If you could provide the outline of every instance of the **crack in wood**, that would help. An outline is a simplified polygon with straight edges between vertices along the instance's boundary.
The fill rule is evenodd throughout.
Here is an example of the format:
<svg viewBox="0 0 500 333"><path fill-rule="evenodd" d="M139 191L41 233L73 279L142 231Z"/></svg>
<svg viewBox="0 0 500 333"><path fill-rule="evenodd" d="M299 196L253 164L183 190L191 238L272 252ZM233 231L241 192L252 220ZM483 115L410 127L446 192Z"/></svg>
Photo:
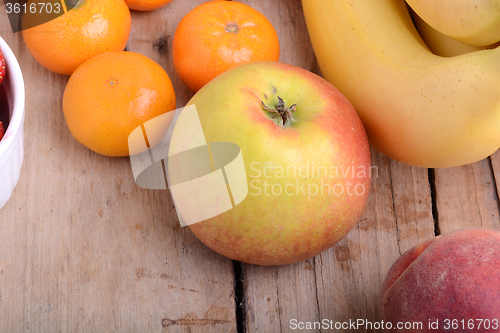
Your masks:
<svg viewBox="0 0 500 333"><path fill-rule="evenodd" d="M275 273L276 285L277 302L278 310L278 316L280 327L280 332L283 332L282 313L282 309L280 304L279 285L279 272L277 266L276 269Z"/></svg>
<svg viewBox="0 0 500 333"><path fill-rule="evenodd" d="M387 165L389 174L389 178L391 193L392 206L395 224L396 233L397 237L398 249L399 255L403 255L401 248L401 242L399 226L399 222L396 209L396 205L395 201L394 192L393 179L391 162L388 158L387 161Z"/></svg>
<svg viewBox="0 0 500 333"><path fill-rule="evenodd" d="M243 264L237 261L233 261L234 284L235 309L237 332L240 333L244 333L246 330L245 324L246 318L245 290L244 279Z"/></svg>
<svg viewBox="0 0 500 333"><path fill-rule="evenodd" d="M489 165L492 172L492 176L493 182L492 184L494 192L494 199L496 203L499 212L500 214L500 207L499 198L497 181L496 177L495 170L491 156L488 158Z"/></svg>
<svg viewBox="0 0 500 333"><path fill-rule="evenodd" d="M475 194L475 203L478 208L478 214L480 222L481 227L485 227L483 225L483 219L482 212L480 208L480 204L478 198L479 191L477 190L478 186L478 183L477 185L474 169L474 165L472 165L472 171L473 175L472 176L472 180L474 184L474 188L476 189ZM493 173L493 170L491 170L491 173Z"/></svg>
<svg viewBox="0 0 500 333"><path fill-rule="evenodd" d="M163 319L162 320L162 327L166 327L174 325L187 326L213 325L230 323L230 321L228 320L216 319L180 319L174 320L165 318Z"/></svg>
<svg viewBox="0 0 500 333"><path fill-rule="evenodd" d="M313 257L312 259L314 278L315 292L315 296L317 312L318 318L321 318L320 305L318 293L318 278L317 273L318 275L316 268L317 268L316 261L316 257ZM321 255L320 253L317 257L319 258Z"/></svg>
<svg viewBox="0 0 500 333"><path fill-rule="evenodd" d="M430 187L432 213L432 217L434 221L434 232L435 236L437 236L441 234L439 226L439 218L437 202L436 186L435 171L434 169L430 168L428 170L428 179Z"/></svg>

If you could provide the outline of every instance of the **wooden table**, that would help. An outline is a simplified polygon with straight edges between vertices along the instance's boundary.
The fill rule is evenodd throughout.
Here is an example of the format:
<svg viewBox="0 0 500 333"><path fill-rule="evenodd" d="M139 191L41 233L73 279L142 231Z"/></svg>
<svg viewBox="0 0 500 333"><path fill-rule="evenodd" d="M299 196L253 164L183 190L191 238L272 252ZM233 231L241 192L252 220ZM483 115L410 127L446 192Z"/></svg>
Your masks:
<svg viewBox="0 0 500 333"><path fill-rule="evenodd" d="M21 33L11 33L4 7L0 0L0 34L12 48L20 63L26 82L25 160L20 181L11 199L0 212L0 332L291 332L290 320L295 319L302 322L326 319L341 322L360 319L379 321L377 305L380 286L390 266L407 249L438 234L472 226L499 229L499 206L497 190L500 177L500 157L498 153L475 164L449 169L423 169L400 164L373 150L373 162L378 171L373 177L371 194L363 217L346 238L329 250L311 259L292 265L276 267L261 267L234 262L208 249L186 228L180 227L170 194L167 190L144 190L135 185L129 158L107 158L91 152L72 137L63 119L62 98L67 76L55 74L41 67L26 49ZM126 49L145 54L165 68L174 83L179 108L193 95L182 83L173 69L171 51L172 37L180 18L204 0L176 0L169 5L152 13L132 12L132 31ZM266 15L276 28L281 42L281 61L302 67L315 72L319 71L308 36L299 0L241 0Z"/></svg>

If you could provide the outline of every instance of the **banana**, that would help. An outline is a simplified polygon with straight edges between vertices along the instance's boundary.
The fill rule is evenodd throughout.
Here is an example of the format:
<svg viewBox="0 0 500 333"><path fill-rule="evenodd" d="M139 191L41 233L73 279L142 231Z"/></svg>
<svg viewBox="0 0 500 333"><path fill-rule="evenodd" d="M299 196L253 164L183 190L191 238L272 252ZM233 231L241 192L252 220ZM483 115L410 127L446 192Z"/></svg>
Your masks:
<svg viewBox="0 0 500 333"><path fill-rule="evenodd" d="M451 167L472 163L491 155L500 145L500 48L478 51L459 56L446 58L435 55L428 49L415 28L403 0L301 0L311 41L323 76L343 93L353 104L365 126L371 145L391 158L407 164L423 167Z"/></svg>
<svg viewBox="0 0 500 333"><path fill-rule="evenodd" d="M414 11L410 10L410 14L417 29L421 37L432 52L437 55L447 57L455 56L476 51L495 48L500 45L500 42L487 46L475 46L463 43L438 31L433 28L417 15Z"/></svg>
<svg viewBox="0 0 500 333"><path fill-rule="evenodd" d="M477 46L485 46L493 44L500 41L500 0L406 0L410 7L426 22L435 29L444 34L464 43Z"/></svg>

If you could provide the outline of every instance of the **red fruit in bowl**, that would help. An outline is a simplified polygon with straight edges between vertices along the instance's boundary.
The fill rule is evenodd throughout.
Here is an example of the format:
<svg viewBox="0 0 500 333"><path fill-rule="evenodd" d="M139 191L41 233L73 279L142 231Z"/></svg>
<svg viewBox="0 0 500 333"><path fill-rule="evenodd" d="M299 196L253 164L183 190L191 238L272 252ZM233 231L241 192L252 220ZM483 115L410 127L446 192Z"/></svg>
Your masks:
<svg viewBox="0 0 500 333"><path fill-rule="evenodd" d="M0 84L1 84L5 76L6 73L5 64L6 66L5 61L2 51L0 47ZM3 125L3 124L0 120L0 140L2 139L5 131Z"/></svg>
<svg viewBox="0 0 500 333"><path fill-rule="evenodd" d="M2 51L0 47L0 82L1 84L5 76L6 73L5 64L6 66L5 61Z"/></svg>

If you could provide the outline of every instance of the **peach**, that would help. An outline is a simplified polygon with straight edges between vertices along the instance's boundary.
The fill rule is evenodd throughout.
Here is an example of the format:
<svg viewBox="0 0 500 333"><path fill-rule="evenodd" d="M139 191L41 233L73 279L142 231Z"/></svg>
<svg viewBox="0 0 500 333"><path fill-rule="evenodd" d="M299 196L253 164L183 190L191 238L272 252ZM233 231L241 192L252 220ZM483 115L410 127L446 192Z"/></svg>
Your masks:
<svg viewBox="0 0 500 333"><path fill-rule="evenodd" d="M386 277L382 287L380 301L380 316L389 332L466 332L500 331L500 231L481 228L472 228L459 230L424 242L407 251L393 264Z"/></svg>

